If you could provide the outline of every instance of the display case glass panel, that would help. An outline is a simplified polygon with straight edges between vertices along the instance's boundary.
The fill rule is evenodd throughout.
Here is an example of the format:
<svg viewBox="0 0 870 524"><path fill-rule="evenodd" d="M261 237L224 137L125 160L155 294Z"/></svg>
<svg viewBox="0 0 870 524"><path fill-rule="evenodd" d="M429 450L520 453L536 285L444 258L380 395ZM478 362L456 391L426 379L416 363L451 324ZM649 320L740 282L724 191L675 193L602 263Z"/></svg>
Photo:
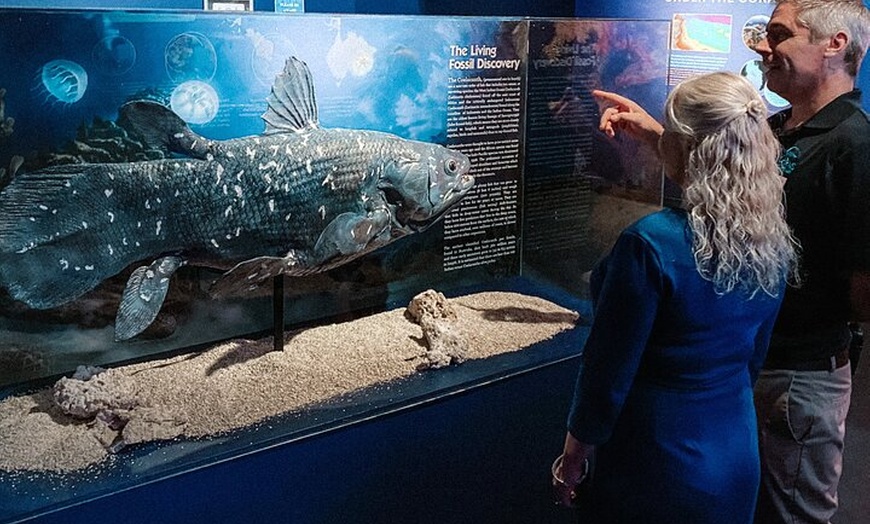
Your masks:
<svg viewBox="0 0 870 524"><path fill-rule="evenodd" d="M610 142L597 131L598 108L590 91L600 87L632 96L652 109L664 105L669 22L317 15L289 16L261 13L1 10L0 15L0 167L0 414L24 398L34 413L57 418L70 427L99 424L58 416L56 384L77 370L89 379L96 365L142 376L156 369L190 364L220 346L227 352L202 374L209 380L241 363L266 363L272 345L256 345L274 335L289 343L317 327L349 322L407 306L412 297L430 288L456 299L482 292L507 292L543 299L565 310L530 319L525 301L482 312L508 327L566 322L571 325L516 350L342 390L310 403L243 420L223 431L189 437L174 435L125 446L104 442L112 453L86 467L59 470L23 460L32 450L16 448L0 466L0 522L61 510L139 485L438 398L576 356L582 347L591 313L584 277L626 223L659 207L668 193L654 154L627 142ZM231 380L214 392L226 405L240 400ZM354 351L370 333L357 331L341 341ZM262 396L278 387L263 379ZM0 428L0 440L11 450L9 436ZM135 407L157 402L145 397Z"/></svg>

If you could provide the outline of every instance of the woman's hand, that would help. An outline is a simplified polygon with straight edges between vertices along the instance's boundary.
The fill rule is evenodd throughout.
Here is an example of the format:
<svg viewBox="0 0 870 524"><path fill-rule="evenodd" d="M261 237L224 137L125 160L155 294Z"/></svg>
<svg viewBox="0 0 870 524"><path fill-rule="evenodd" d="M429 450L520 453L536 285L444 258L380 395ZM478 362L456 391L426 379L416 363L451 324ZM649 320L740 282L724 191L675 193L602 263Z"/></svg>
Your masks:
<svg viewBox="0 0 870 524"><path fill-rule="evenodd" d="M663 132L663 127L639 105L630 99L611 92L597 90L593 90L592 95L605 106L601 114L599 129L609 137L614 137L618 131L623 131L657 151L658 141Z"/></svg>
<svg viewBox="0 0 870 524"><path fill-rule="evenodd" d="M569 431L566 437L563 453L555 465L552 482L557 504L569 507L573 506L576 496L575 489L583 480L588 473L589 461L595 449L593 445L583 443L572 436Z"/></svg>

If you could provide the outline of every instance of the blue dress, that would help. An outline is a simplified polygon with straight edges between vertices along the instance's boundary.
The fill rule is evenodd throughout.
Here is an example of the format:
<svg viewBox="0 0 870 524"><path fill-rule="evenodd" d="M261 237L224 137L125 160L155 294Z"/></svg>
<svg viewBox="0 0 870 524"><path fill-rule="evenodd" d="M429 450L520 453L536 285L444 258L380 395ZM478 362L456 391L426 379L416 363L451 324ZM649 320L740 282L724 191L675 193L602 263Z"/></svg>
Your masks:
<svg viewBox="0 0 870 524"><path fill-rule="evenodd" d="M698 274L691 251L691 237L685 210L665 209L643 218L622 232L608 257L594 269L591 281L595 318L585 346L568 428L579 441L598 445L593 481L580 509L582 522L736 524L752 522L760 476L756 424L751 385L763 361L781 300L758 291L751 299L744 293L716 294L713 285Z"/></svg>

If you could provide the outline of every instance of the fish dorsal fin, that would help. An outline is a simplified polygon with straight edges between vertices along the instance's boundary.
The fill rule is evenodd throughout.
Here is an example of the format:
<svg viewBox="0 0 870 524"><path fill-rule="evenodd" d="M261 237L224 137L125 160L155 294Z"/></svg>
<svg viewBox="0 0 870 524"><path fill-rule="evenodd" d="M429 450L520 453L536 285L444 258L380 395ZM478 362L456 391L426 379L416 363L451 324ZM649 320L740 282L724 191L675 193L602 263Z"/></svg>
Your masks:
<svg viewBox="0 0 870 524"><path fill-rule="evenodd" d="M126 103L120 109L117 124L144 142L146 147L167 152L172 152L200 159L205 159L210 150L211 141L193 132L184 120L166 106L149 100L139 100Z"/></svg>
<svg viewBox="0 0 870 524"><path fill-rule="evenodd" d="M313 80L308 66L303 62L291 56L286 62L283 70L276 78L270 94L267 98L268 108L262 117L266 124L265 134L269 134L293 131L300 131L319 126Z"/></svg>

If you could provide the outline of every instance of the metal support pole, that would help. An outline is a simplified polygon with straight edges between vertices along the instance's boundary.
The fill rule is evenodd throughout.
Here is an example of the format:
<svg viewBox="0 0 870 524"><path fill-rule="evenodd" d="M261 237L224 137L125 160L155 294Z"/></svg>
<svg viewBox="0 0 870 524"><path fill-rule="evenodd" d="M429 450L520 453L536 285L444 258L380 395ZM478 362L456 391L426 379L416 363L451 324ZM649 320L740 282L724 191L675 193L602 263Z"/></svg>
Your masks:
<svg viewBox="0 0 870 524"><path fill-rule="evenodd" d="M280 275L273 278L273 349L276 351L282 351L284 347L284 276Z"/></svg>

